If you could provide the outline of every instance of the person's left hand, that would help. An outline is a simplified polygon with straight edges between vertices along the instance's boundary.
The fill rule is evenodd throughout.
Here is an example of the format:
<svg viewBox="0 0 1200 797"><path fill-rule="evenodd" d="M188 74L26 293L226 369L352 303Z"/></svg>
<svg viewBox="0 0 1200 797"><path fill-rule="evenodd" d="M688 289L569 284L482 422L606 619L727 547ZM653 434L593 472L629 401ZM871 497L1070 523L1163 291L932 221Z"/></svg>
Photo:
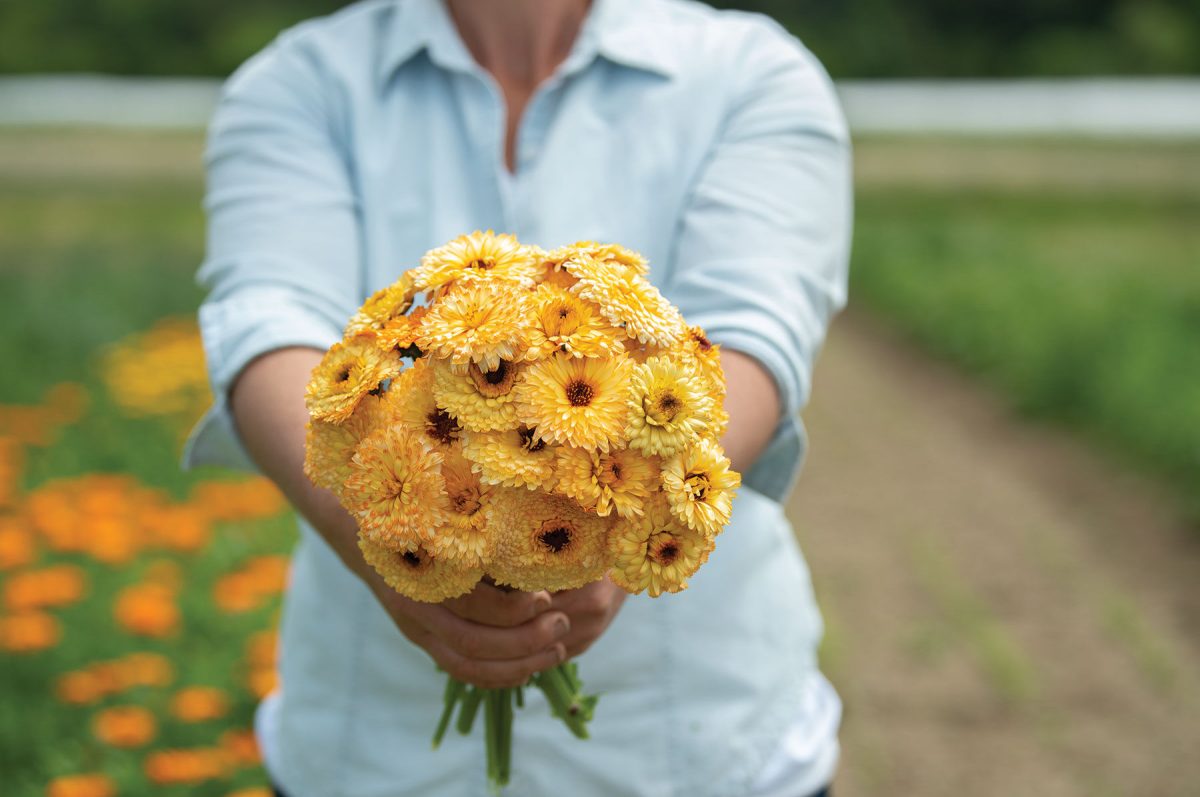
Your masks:
<svg viewBox="0 0 1200 797"><path fill-rule="evenodd" d="M551 593L551 610L558 610L566 613L570 621L570 631L560 640L565 645L568 658L572 658L585 652L609 626L625 600L627 593L605 578L576 589Z"/></svg>

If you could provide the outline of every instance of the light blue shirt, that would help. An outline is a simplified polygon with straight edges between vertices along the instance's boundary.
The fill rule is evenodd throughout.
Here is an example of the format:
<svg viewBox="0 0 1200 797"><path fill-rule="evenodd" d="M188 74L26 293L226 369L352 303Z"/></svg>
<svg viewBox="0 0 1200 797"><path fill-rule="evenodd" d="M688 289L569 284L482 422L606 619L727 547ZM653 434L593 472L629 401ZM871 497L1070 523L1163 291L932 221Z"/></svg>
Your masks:
<svg viewBox="0 0 1200 797"><path fill-rule="evenodd" d="M821 629L806 573L778 504L791 488L804 448L797 413L809 394L812 365L830 317L844 303L851 214L850 158L847 131L828 77L806 48L765 17L672 0L596 0L569 56L533 96L519 125L515 174L504 165L504 101L494 80L474 62L439 0L372 0L289 30L229 79L212 123L208 151L208 252L199 279L212 290L199 313L216 405L192 435L187 461L246 466L225 402L231 383L251 359L281 346L329 347L365 297L417 263L423 252L464 232L490 228L548 248L582 239L619 242L647 256L653 282L714 341L755 357L774 377L784 406L771 446L746 476L731 527L689 592L657 601L632 599L582 665L588 681L610 688L600 714L635 691L591 662L628 655L627 644L661 646L663 637L641 638L675 615L757 628L753 616L783 613L773 638L717 638L710 653L728 664L679 679L713 698L671 709L669 690L645 691L666 727L648 719L647 761L615 758L651 794L746 794L779 736L822 685L812 653ZM267 761L296 796L387 793L383 760L370 757L368 737L427 747L428 711L415 709L406 730L354 730L343 715L371 716L370 694L417 684L440 696L427 659L404 641L312 530L304 527L284 621L284 690ZM583 745L548 734L544 743L572 767L579 794L618 794L605 780L604 723L598 719L597 739ZM427 761L404 793L459 794L446 768L474 761L444 749ZM539 734L536 720L519 716L516 784L525 776L529 795L554 766L521 774L520 733ZM829 775L829 745L814 741L813 788ZM412 666L406 681L366 663L378 657ZM676 629L685 661L708 649ZM755 565L746 551L756 546L781 563ZM685 724L723 716L718 734ZM718 681L737 671L738 704ZM639 727L629 710L614 739ZM637 665L653 673L662 659ZM322 780L334 767L343 781Z"/></svg>

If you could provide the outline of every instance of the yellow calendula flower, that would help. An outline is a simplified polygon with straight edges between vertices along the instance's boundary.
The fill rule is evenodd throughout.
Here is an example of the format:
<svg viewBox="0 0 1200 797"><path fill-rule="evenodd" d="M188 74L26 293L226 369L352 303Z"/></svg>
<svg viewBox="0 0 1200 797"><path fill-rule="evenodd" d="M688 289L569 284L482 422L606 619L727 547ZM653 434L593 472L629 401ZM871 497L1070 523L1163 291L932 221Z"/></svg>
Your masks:
<svg viewBox="0 0 1200 797"><path fill-rule="evenodd" d="M406 597L420 602L435 603L461 596L471 591L483 575L482 569L438 558L423 546L409 551L395 551L360 537L359 544L365 559L384 579L389 586Z"/></svg>
<svg viewBox="0 0 1200 797"><path fill-rule="evenodd" d="M713 392L723 398L725 394L725 380L720 358L720 345L711 343L703 329L697 326L688 327L686 334L676 349L677 354L691 363L702 376L711 383Z"/></svg>
<svg viewBox="0 0 1200 797"><path fill-rule="evenodd" d="M518 422L515 387L519 384L524 365L501 359L495 368L486 372L473 362L464 369L456 369L443 360L431 363L432 382L431 387L433 400L454 418L462 428L477 432L499 430L515 426Z"/></svg>
<svg viewBox="0 0 1200 797"><path fill-rule="evenodd" d="M709 432L709 419L714 411L714 402L696 371L667 356L655 356L636 366L633 372L628 400L628 419L626 433L629 446L649 455L670 455L692 444L701 436Z"/></svg>
<svg viewBox="0 0 1200 797"><path fill-rule="evenodd" d="M639 275L645 276L649 271L649 265L645 258L639 253L617 244L602 244L591 241L580 241L565 249L570 252L570 257L586 257L598 262L611 263L622 266Z"/></svg>
<svg viewBox="0 0 1200 797"><path fill-rule="evenodd" d="M314 370L305 395L306 405L313 419L334 423L344 423L353 413L358 404L369 392L378 390L380 383L398 374L402 366L400 359L381 351L375 344L374 334L364 334L347 339L332 346Z"/></svg>
<svg viewBox="0 0 1200 797"><path fill-rule="evenodd" d="M539 274L541 266L540 252L534 248L522 246L515 237L507 234L498 235L490 230L486 232L476 231L467 235L461 235L445 245L429 251L422 257L420 266L412 271L414 281L418 290L433 291L454 282L464 283L484 279L497 279L531 284Z"/></svg>
<svg viewBox="0 0 1200 797"><path fill-rule="evenodd" d="M610 550L615 560L609 575L613 582L632 593L647 591L654 598L665 592L679 592L687 587L687 581L707 559L714 546L713 538L680 522L671 511L666 499L661 493L654 493L646 503L644 513L639 516L618 519L610 536Z"/></svg>
<svg viewBox="0 0 1200 797"><path fill-rule="evenodd" d="M702 439L693 446L676 454L665 462L662 469L662 488L674 515L691 528L710 535L719 534L730 519L734 495L741 482L740 474L730 469L730 463L716 443L708 439Z"/></svg>
<svg viewBox="0 0 1200 797"><path fill-rule="evenodd" d="M556 472L556 491L575 500L585 509L606 517L614 511L624 518L641 513L643 501L657 486L658 465L632 449L615 450L608 454L586 449L563 447L558 451Z"/></svg>
<svg viewBox="0 0 1200 797"><path fill-rule="evenodd" d="M614 327L600 315L599 308L586 300L550 283L542 283L533 294L533 322L530 327L527 360L539 359L558 353L579 357L598 357L615 355L623 350L624 331Z"/></svg>
<svg viewBox="0 0 1200 797"><path fill-rule="evenodd" d="M495 536L495 546L487 570L496 582L526 591L573 589L601 578L610 564L606 543L611 521L583 510L573 501L565 497L517 488L498 488L488 508L486 521L491 527Z"/></svg>
<svg viewBox="0 0 1200 797"><path fill-rule="evenodd" d="M419 432L397 425L383 426L361 441L351 461L351 475L346 479L341 497L343 505L358 521L360 534L371 542L394 551L414 550L448 521L449 507L440 468L444 457Z"/></svg>
<svg viewBox="0 0 1200 797"><path fill-rule="evenodd" d="M438 406L434 392L435 372L442 368L432 365L425 359L419 359L393 382L387 394L395 397L391 403L394 409L393 420L423 434L427 442L444 453L455 447L462 430L454 415Z"/></svg>
<svg viewBox="0 0 1200 797"><path fill-rule="evenodd" d="M538 438L531 427L520 425L514 427L490 432L464 431L462 438L463 455L472 463L473 469L485 483L510 487L525 487L531 489L547 489L555 478L556 447Z"/></svg>
<svg viewBox="0 0 1200 797"><path fill-rule="evenodd" d="M351 319L346 328L346 336L350 337L365 332L377 332L396 319L403 318L411 307L416 291L411 271L404 273L395 283L381 289L368 298Z"/></svg>
<svg viewBox="0 0 1200 797"><path fill-rule="evenodd" d="M571 288L572 292L599 305L602 314L614 325L624 329L626 335L642 342L662 347L674 345L685 335L686 329L681 313L650 282L626 266L615 261L598 261L587 257L567 262L564 266L578 279L578 283Z"/></svg>
<svg viewBox="0 0 1200 797"><path fill-rule="evenodd" d="M476 281L464 285L437 300L423 319L417 344L423 352L436 358L447 359L455 366L465 366L473 362L485 371L494 371L502 360L519 361L528 347L528 291L513 291L510 284Z"/></svg>
<svg viewBox="0 0 1200 797"><path fill-rule="evenodd" d="M632 364L627 355L619 355L609 359L587 358L577 359L560 353L527 366L523 379L516 389L520 420L529 426L535 427L540 438L555 443L605 451L623 446L627 409L627 399Z"/></svg>
<svg viewBox="0 0 1200 797"><path fill-rule="evenodd" d="M339 494L351 471L350 463L359 442L393 413L390 407L392 394L391 390L384 393L372 392L363 397L348 420L340 424L311 419L307 427L304 473L316 486L325 488Z"/></svg>
<svg viewBox="0 0 1200 797"><path fill-rule="evenodd" d="M497 488L483 483L472 470L471 463L455 450L444 458L442 469L449 506L449 522L431 537L427 545L429 550L440 559L474 567L479 566L489 557L493 535L485 521L486 513L482 511L490 501Z"/></svg>

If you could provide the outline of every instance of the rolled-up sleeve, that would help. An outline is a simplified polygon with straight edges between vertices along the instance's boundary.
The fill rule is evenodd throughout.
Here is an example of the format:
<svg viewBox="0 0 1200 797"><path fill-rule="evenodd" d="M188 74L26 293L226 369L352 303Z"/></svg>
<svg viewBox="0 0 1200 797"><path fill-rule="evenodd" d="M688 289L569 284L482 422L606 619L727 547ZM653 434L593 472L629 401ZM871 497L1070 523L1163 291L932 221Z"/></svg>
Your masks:
<svg viewBox="0 0 1200 797"><path fill-rule="evenodd" d="M720 134L692 190L682 218L668 295L680 306L689 322L703 326L712 341L754 357L774 377L783 405L781 425L794 416L808 399L813 361L831 316L845 304L852 210L850 150L846 126L827 75L812 56L784 32L765 26L760 35L751 38L740 54L736 87Z"/></svg>
<svg viewBox="0 0 1200 797"><path fill-rule="evenodd" d="M207 254L197 279L211 291L199 311L200 325L215 404L192 433L184 457L185 465L213 464L244 468L251 465L238 441L227 403L229 388L248 363L266 352L290 346L326 348L341 337L341 328L360 301L362 275L357 201L321 73L302 47L284 38L251 60L227 82L210 127L206 161L208 179L205 206L208 219Z"/></svg>

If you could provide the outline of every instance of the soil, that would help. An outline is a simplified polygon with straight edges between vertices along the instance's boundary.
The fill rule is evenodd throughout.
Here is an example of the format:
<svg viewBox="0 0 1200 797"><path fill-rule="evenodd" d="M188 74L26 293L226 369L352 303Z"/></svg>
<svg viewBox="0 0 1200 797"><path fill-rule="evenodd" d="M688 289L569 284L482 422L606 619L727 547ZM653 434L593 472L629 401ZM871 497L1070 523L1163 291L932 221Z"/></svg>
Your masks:
<svg viewBox="0 0 1200 797"><path fill-rule="evenodd" d="M812 570L828 628L821 661L845 700L842 767L834 789L838 797L988 795L1181 797L1200 794L1200 529L1189 527L1174 510L1170 495L1060 432L1017 419L994 397L941 364L930 361L874 320L852 312L839 319L817 367L813 400L804 414L811 436L810 457L788 510Z"/></svg>

